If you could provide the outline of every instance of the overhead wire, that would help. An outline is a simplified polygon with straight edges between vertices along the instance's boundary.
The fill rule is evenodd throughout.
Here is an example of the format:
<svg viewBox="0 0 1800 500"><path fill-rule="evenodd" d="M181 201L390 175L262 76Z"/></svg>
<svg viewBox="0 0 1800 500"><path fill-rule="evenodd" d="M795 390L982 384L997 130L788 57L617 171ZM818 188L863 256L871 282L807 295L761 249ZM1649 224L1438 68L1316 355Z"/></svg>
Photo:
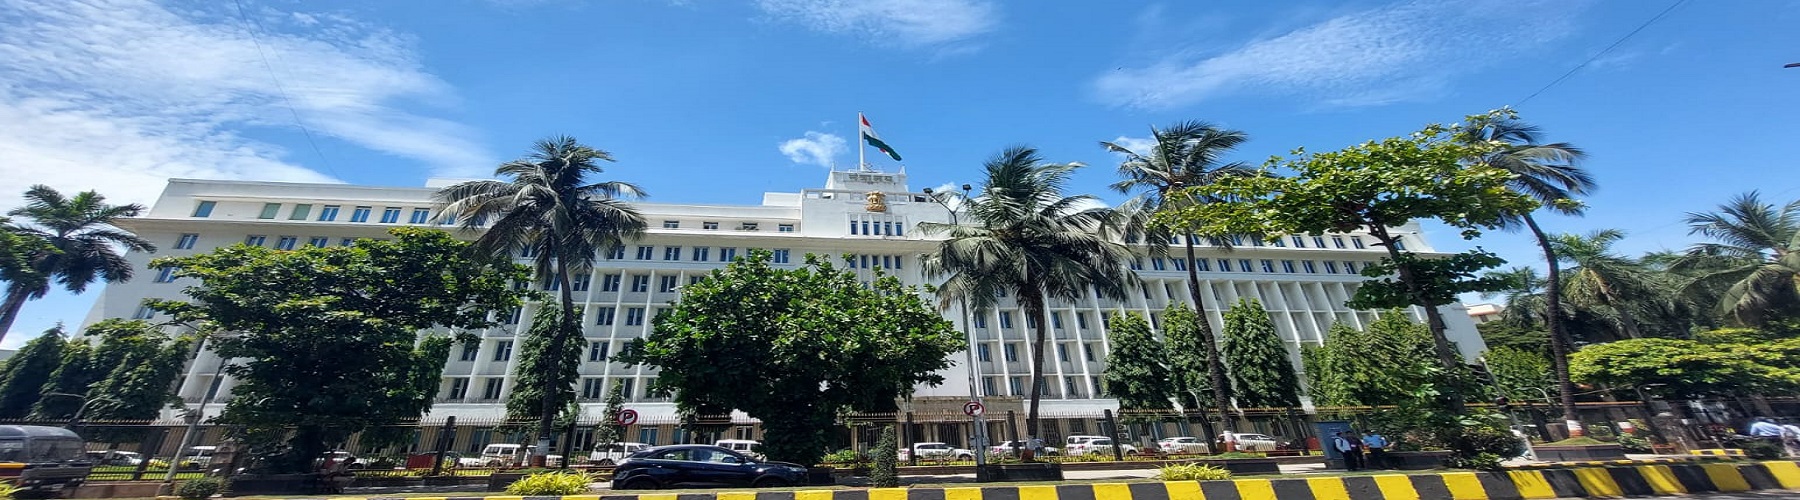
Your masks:
<svg viewBox="0 0 1800 500"><path fill-rule="evenodd" d="M1655 16L1646 21L1605 48L1544 86L1513 105L1515 107L1522 105L1564 81L1596 60L1610 52L1637 34L1665 17L1679 6L1684 4L1689 0L1677 0Z"/></svg>
<svg viewBox="0 0 1800 500"><path fill-rule="evenodd" d="M318 157L329 174L333 177L338 177L330 159L323 153L310 129L306 126L288 94L283 83L274 69L261 43L257 32L261 30L260 24L248 16L241 0L233 0L240 18L244 24L244 28L249 35L264 67L275 86L278 94L289 111L296 125L303 134L308 144Z"/></svg>

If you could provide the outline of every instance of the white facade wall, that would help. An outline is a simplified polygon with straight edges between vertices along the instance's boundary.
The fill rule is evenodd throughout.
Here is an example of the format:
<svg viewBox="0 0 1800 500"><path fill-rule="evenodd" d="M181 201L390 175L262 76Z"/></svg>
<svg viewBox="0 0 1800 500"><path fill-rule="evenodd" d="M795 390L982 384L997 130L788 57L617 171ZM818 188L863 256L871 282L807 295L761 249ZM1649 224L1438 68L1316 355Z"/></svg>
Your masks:
<svg viewBox="0 0 1800 500"><path fill-rule="evenodd" d="M586 304L583 322L591 350L583 354L577 391L585 403L596 406L613 384L630 384L632 405L648 422L673 422L674 408L667 397L648 393L655 371L609 362L625 343L646 334L655 312L678 298L680 290L664 290L665 283L680 286L726 264L725 251L744 256L750 248L786 250L789 265L800 265L807 253L856 255L856 272L872 275L861 259L890 263L890 272L910 284L925 283L917 258L937 244L917 231L918 222L948 222L947 209L906 186L904 173L833 172L826 188L765 195L761 206L639 203L651 229L646 237L625 247L623 258L599 258L584 291L577 281L576 298ZM343 244L347 238L381 238L391 226L412 225L417 209L438 216L430 200L434 189L173 179L148 213L120 224L160 246L159 254L128 254L133 263L146 267L152 257L189 255L262 237L262 245ZM1319 343L1334 321L1362 327L1378 315L1343 306L1363 278L1347 268L1360 269L1385 255L1365 234L1283 237L1280 245L1246 241L1231 252L1205 244L1197 249L1206 314L1218 326L1223 309L1241 298L1259 298L1270 311L1296 365L1299 345ZM1143 286L1123 302L1090 297L1051 304L1051 344L1047 349L1045 414L1094 412L1117 404L1102 397L1100 379L1108 346L1103 317L1116 311L1134 311L1160 322L1163 308L1189 301L1178 245L1169 258L1139 258ZM453 348L431 417L498 418L502 415L523 327L540 303L519 310L519 320L480 333L482 344L466 359L462 347ZM1009 297L994 309L977 313L970 325L980 376L975 388L985 396L1023 396L1029 384L1031 324ZM190 280L159 282L159 270L149 269L131 282L107 285L85 322L143 316L146 298L183 299L180 291ZM211 389L228 395L232 382L212 380L222 360L204 352L188 367L179 395L191 404L201 401ZM1471 360L1484 348L1460 303L1444 307L1450 337ZM969 397L968 353L955 354L942 386L919 388L917 396ZM1416 224L1395 229L1411 250L1430 252ZM887 212L865 211L869 191L885 193ZM961 311L953 307L944 315L963 328ZM320 220L329 207L337 208L333 220ZM382 222L389 210L399 210L394 222ZM202 216L196 210L209 201L213 208ZM366 206L367 220L353 221Z"/></svg>

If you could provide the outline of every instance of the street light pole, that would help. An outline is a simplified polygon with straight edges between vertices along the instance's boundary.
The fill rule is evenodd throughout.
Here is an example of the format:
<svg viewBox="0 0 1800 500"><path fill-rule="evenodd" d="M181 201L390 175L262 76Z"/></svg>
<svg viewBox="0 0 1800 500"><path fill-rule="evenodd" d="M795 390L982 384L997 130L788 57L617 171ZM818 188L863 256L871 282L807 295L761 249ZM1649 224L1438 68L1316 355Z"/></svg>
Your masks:
<svg viewBox="0 0 1800 500"><path fill-rule="evenodd" d="M179 445L176 450L164 479L165 488L172 485L176 478L182 456L192 444L191 443L204 416L205 408L212 400L215 394L214 387L217 387L227 360L221 358L212 378L208 383L208 388L197 408L186 412L188 424L184 431Z"/></svg>
<svg viewBox="0 0 1800 500"><path fill-rule="evenodd" d="M958 296L959 308L962 318L962 328L968 347L967 352L969 372L969 387L971 399L977 403L982 402L978 384L979 368L976 352L977 347L975 339L970 328L971 316L966 297ZM974 434L974 444L976 449L972 450L977 467L986 466L985 456L989 446L984 418L980 415L973 415L972 419ZM946 192L942 198L935 195L930 187L923 190L931 199L946 209L952 225L960 225L955 209L949 206L947 200L950 194ZM969 184L963 184L961 188L963 192L962 196L966 200L973 187Z"/></svg>

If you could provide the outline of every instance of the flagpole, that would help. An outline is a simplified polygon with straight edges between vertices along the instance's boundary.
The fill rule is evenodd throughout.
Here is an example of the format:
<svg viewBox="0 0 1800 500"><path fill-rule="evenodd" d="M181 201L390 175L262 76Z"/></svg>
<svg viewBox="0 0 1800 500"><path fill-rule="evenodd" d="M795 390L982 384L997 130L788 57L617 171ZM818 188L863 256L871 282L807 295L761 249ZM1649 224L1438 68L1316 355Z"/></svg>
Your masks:
<svg viewBox="0 0 1800 500"><path fill-rule="evenodd" d="M862 124L864 120L863 114L859 111L856 124L858 129L858 139L857 139L859 159L856 171L863 171L867 169L867 165L865 159L866 141L862 131Z"/></svg>

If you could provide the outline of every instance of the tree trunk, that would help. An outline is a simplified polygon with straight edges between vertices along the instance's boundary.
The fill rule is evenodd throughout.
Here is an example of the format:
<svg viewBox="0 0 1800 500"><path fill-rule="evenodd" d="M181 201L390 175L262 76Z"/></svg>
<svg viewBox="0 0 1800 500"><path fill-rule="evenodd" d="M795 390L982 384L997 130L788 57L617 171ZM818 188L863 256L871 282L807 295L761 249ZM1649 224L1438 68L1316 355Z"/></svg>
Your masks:
<svg viewBox="0 0 1800 500"><path fill-rule="evenodd" d="M562 310L560 327L555 329L549 344L550 348L543 353L549 363L539 369L549 368L553 374L560 371L561 357L569 354L558 351L570 336L579 334L580 327L579 320L574 317L573 305L572 284L566 259L559 253L556 257L556 280L560 301L559 306ZM554 419L563 406L558 404L556 396L560 390L557 377L547 375L544 379L544 387L540 388L542 408L538 424L537 449L532 455L533 465L548 466L547 460L554 431ZM564 461L569 460L569 453L564 453ZM545 457L541 462L539 457Z"/></svg>
<svg viewBox="0 0 1800 500"><path fill-rule="evenodd" d="M28 291L22 290L12 287L7 287L4 303L0 303L0 340L3 340L18 316L23 305L30 295Z"/></svg>
<svg viewBox="0 0 1800 500"><path fill-rule="evenodd" d="M1020 289L1020 297L1026 315L1036 319L1037 326L1031 352L1033 357L1030 386L1028 390L1030 396L1027 418L1027 435L1034 438L1042 438L1039 434L1040 428L1039 412L1043 381L1044 362L1048 325L1043 316L1047 306L1046 299L1041 289Z"/></svg>
<svg viewBox="0 0 1800 500"><path fill-rule="evenodd" d="M1574 402L1575 390L1571 379L1567 357L1570 349L1568 338L1562 324L1560 289L1560 270L1559 261L1545 234L1528 212L1522 218L1532 232L1545 257L1547 265L1546 304L1546 326L1548 331L1554 372L1557 380L1562 417L1569 429L1572 437L1586 435L1580 425Z"/></svg>
<svg viewBox="0 0 1800 500"><path fill-rule="evenodd" d="M1225 369L1202 297L1196 265L1193 234L1183 235L1187 260L1188 287L1198 320L1199 335L1206 350L1206 356L1215 409L1220 418L1221 428L1225 430L1231 430L1229 402ZM1209 427L1208 432L1213 432Z"/></svg>
<svg viewBox="0 0 1800 500"><path fill-rule="evenodd" d="M1423 309L1433 341L1435 353L1445 369L1453 372L1461 368L1445 332L1447 327L1437 307L1429 304L1411 268L1400 264L1401 256L1392 236L1387 232L1387 228L1378 224L1370 225L1370 234L1376 237L1394 262L1397 274L1413 299L1413 303ZM1463 413L1465 401L1462 394L1452 385L1445 385L1444 389L1451 409L1456 413Z"/></svg>

